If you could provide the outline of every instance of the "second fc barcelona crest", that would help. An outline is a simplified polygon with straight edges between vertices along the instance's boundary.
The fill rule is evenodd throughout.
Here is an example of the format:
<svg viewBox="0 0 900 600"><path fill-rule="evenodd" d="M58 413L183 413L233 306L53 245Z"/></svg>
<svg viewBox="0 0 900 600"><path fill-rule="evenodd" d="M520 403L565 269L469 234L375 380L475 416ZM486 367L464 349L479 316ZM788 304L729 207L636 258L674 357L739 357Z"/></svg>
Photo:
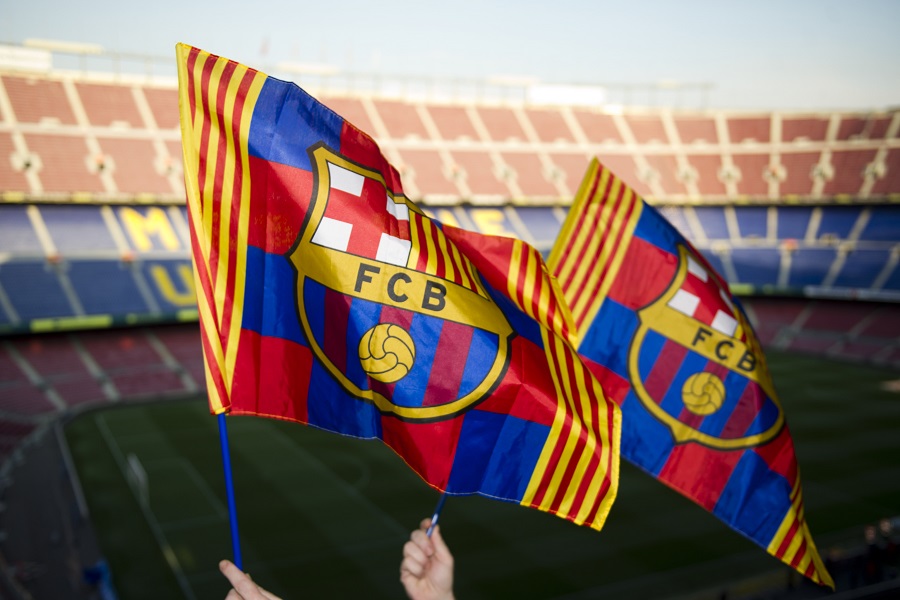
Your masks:
<svg viewBox="0 0 900 600"><path fill-rule="evenodd" d="M719 449L745 448L765 443L778 434L784 423L783 411L777 400L761 351L744 314L733 302L722 284L687 247L678 244L678 268L669 286L657 300L638 311L639 324L629 349L628 368L635 395L649 412L668 427L677 442L693 441Z"/></svg>

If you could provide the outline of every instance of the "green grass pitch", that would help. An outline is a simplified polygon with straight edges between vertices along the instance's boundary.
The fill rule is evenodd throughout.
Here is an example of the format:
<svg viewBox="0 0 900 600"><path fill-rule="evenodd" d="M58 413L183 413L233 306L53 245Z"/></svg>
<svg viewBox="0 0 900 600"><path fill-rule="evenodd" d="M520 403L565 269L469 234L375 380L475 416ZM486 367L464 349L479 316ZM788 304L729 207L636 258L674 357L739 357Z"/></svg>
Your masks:
<svg viewBox="0 0 900 600"><path fill-rule="evenodd" d="M404 598L398 575L402 546L412 528L432 511L438 496L380 442L356 440L299 425L249 417L228 419L244 565L258 583L285 598ZM685 596L751 578L787 579L787 568L718 520L622 460L619 496L602 533L582 528L545 513L479 497L449 497L442 515L443 533L456 557L458 598L650 598ZM121 598L223 598L228 588L217 568L218 559L230 557L231 548L216 418L209 415L204 398L196 400L116 407L88 412L71 422L66 431L98 536ZM863 525L900 512L900 395L881 388L884 382L900 377L898 372L770 352L770 366L791 428L800 462L808 520L820 550L860 537ZM132 453L141 461L148 479L146 503L127 480L125 464Z"/></svg>

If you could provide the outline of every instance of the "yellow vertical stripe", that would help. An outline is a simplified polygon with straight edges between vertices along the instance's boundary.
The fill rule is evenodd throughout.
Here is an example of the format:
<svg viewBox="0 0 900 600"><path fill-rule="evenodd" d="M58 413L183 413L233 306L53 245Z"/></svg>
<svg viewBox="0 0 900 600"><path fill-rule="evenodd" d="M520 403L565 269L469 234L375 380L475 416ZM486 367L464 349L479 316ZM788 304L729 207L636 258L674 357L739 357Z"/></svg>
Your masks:
<svg viewBox="0 0 900 600"><path fill-rule="evenodd" d="M575 380L569 384L574 386L567 390L569 395L579 400L581 414L584 429L588 432L581 454L577 459L576 466L571 484L560 507L560 512L567 515L571 512L574 500L582 477L586 475L586 471L588 464L595 452L598 452L596 435L589 435L593 431L593 424L591 406L593 398L587 388L583 370L579 368L580 364L576 357L570 354L562 341L557 338L556 343L558 355L567 357L575 362L574 374ZM573 440L574 444L579 441L577 437Z"/></svg>
<svg viewBox="0 0 900 600"><path fill-rule="evenodd" d="M621 215L624 211L616 209L616 198L622 187L622 181L615 177L608 197L596 196L591 201L592 210L588 211L589 216L599 211L598 228L589 234L583 245L578 245L579 253L582 257L573 276L569 288L572 293L566 295L577 321L581 322L586 305L594 299L592 283L603 273L611 254L616 250L607 238L607 234L621 224ZM578 289L583 290L576 298L571 295ZM603 170L604 178L608 176L609 170ZM598 194L602 193L603 188L599 188Z"/></svg>
<svg viewBox="0 0 900 600"><path fill-rule="evenodd" d="M560 391L559 377L554 363L549 355L549 350L546 350L550 371L557 394L557 408L551 428L521 502L524 505L533 506L536 495L541 485L542 480L549 467L550 460L558 443L564 425L568 417L567 403ZM542 329L542 338L545 349L549 348L550 341L548 332Z"/></svg>
<svg viewBox="0 0 900 600"><path fill-rule="evenodd" d="M423 243L421 232L421 225L420 220L424 218L411 211L410 218L410 226L411 248L406 267L415 269L420 259L421 253L420 249Z"/></svg>
<svg viewBox="0 0 900 600"><path fill-rule="evenodd" d="M614 179L611 186L609 196L602 196L606 186L606 179L611 177L610 172L604 168L601 177L601 184L598 188L596 194L590 198L585 214L586 225L580 230L573 246L574 251L570 258L569 264L570 268L568 276L561 277L563 281L569 281L568 287L574 292L577 288L582 287L589 271L593 273L601 271L604 265L604 259L609 251L604 239L611 228L610 215L614 208L614 199L620 190L621 180ZM573 311L577 319L580 312L576 305L586 293L580 297L569 298ZM601 245L606 254L597 255Z"/></svg>
<svg viewBox="0 0 900 600"><path fill-rule="evenodd" d="M446 239L446 236L443 236L447 245L451 264L456 265L457 279L451 279L451 281L456 281L468 288L474 289L471 285L471 283L463 267L463 262L464 258L455 244Z"/></svg>
<svg viewBox="0 0 900 600"><path fill-rule="evenodd" d="M589 200L588 196L600 166L599 162L595 157L591 162L581 183L559 234L548 259L548 264L552 272L556 274L561 279L561 268L572 268L560 264L567 247L572 243L572 232L578 221L578 215L583 211Z"/></svg>
<svg viewBox="0 0 900 600"><path fill-rule="evenodd" d="M200 251L200 258L193 252L195 287L198 294L198 314L202 325L201 332L212 355L203 352L208 394L212 410L217 413L224 411L224 401L221 397L208 360L214 359L217 373L223 374L223 352L214 317L210 311L212 303L208 288L201 283L197 261L202 261L208 272L209 240L202 228L202 202L198 178L200 144L203 121L202 108L203 103L200 82L203 66L210 54L202 52L198 54L194 68L194 88L190 87L187 65L191 47L178 43L176 49L179 83L179 102L186 190L192 237ZM193 115L190 110L190 94L195 98L195 110Z"/></svg>
<svg viewBox="0 0 900 600"><path fill-rule="evenodd" d="M583 503L577 515L578 522L583 522L589 517L593 506L596 502L605 478L609 477L610 485L606 493L606 497L602 499L604 510L598 511L596 519L598 523L603 523L609 507L616 497L618 480L618 461L614 459L610 462L610 452L614 456L618 455L618 440L616 434L618 430L617 420L621 414L617 406L613 411L613 424L607 421L604 409L610 401L605 397L598 381L591 376L588 385L592 386L595 399L598 405L598 416L599 422L595 428L599 434L600 457L596 469L592 472L584 474L590 483ZM606 467L608 461L611 465L612 472L606 473Z"/></svg>
<svg viewBox="0 0 900 600"><path fill-rule="evenodd" d="M554 381L558 395L565 401L571 422L571 426L560 457L558 464L554 465L553 474L540 507L548 511L560 490L560 484L571 460L578 440L582 433L583 426L575 411L571 393L572 383L569 379L568 371L563 364L550 358L551 354L547 345L545 349L548 359L553 360L555 368L551 369L556 373L557 377ZM559 339L546 339L545 344L555 344L558 350Z"/></svg>
<svg viewBox="0 0 900 600"><path fill-rule="evenodd" d="M602 269L596 269L589 278L586 289L593 291L582 295L585 302L581 303L579 323L591 323L599 309L602 302L606 297L624 259L642 210L643 202L631 189L626 188L622 206L616 215L612 227L612 231L622 231L621 239L608 239L602 251L602 262L606 271L605 275L601 281Z"/></svg>
<svg viewBox="0 0 900 600"><path fill-rule="evenodd" d="M220 132L217 115L216 104L219 81L226 62L218 59L213 67L207 92L207 96L204 100L205 105L209 107L209 131L206 155L206 171L202 189L203 209L203 217L202 221L205 240L211 247L213 239L212 223L213 213L216 208L215 196L216 173L218 162L218 147ZM217 325L222 326L221 313L216 313ZM214 295L218 297L218 291L214 289ZM207 261L210 266L209 260L211 256L207 255ZM216 302L217 308L220 303Z"/></svg>
<svg viewBox="0 0 900 600"><path fill-rule="evenodd" d="M436 273L437 269L437 250L435 244L434 238L437 233L437 228L432 221L425 221L426 228L425 243L426 241L427 261L425 267L427 273Z"/></svg>
<svg viewBox="0 0 900 600"><path fill-rule="evenodd" d="M558 278L562 281L569 282L568 287L575 287L577 283L577 271L586 262L585 249L593 239L598 244L603 233L602 228L605 223L602 219L598 221L598 225L593 225L597 212L600 208L596 198L601 197L608 184L608 179L611 175L608 169L603 169L598 175L600 179L594 194L589 196L592 186L586 188L584 199L579 199L577 211L574 205L569 214L572 222L567 231L569 238L562 238L569 251L564 263L560 264L557 273Z"/></svg>
<svg viewBox="0 0 900 600"><path fill-rule="evenodd" d="M266 76L255 72L241 109L239 138L234 139L234 109L243 77L250 69L238 64L225 92L223 106L217 105L223 72L230 61L216 58L207 94L202 93L202 77L204 66L212 58L209 53L199 52L193 70L193 87L189 82L187 62L192 48L180 43L176 48L179 76L179 93L186 188L192 236L200 253L193 252L195 284L198 294L198 312L204 338L207 387L213 412L224 412L229 399L220 397L219 384L230 397L239 340L245 289L251 186L247 143L253 110ZM200 157L204 126L209 128L205 157L207 163L203 183L199 179ZM229 331L221 331L228 298L231 302ZM235 272L234 286L230 287L227 273L233 259ZM210 262L213 240L219 250L215 266ZM197 266L201 261L209 280L202 283ZM241 174L240 190L236 190L233 184L239 170ZM216 180L216 168L222 164L221 182ZM218 230L213 231L213 217L218 214ZM224 138L224 152L219 157L219 143ZM190 109L191 95L196 103L193 115ZM240 148L241 166L237 166L238 148ZM208 107L209 117L204 114L204 107Z"/></svg>
<svg viewBox="0 0 900 600"><path fill-rule="evenodd" d="M223 175L219 185L221 196L218 207L219 219L218 232L211 232L212 236L218 234L217 246L219 250L214 287L217 312L220 316L220 322L224 324L224 306L226 298L230 296L230 291L227 286L230 259L229 242L231 235L231 218L235 200L234 196L235 162L236 155L233 131L235 98L240 82L240 78L248 68L240 66L234 70L224 98L224 105L221 109L219 128L225 137L225 155L218 158L224 161ZM218 154L218 148L210 148L210 154ZM228 62L219 58L219 62L224 68Z"/></svg>
<svg viewBox="0 0 900 600"><path fill-rule="evenodd" d="M230 397L240 334L246 283L246 266L248 247L249 218L251 199L251 184L248 140L253 111L266 78L262 73L255 73L254 78L247 92L242 109L240 136L242 170L243 176L242 181L238 228L237 232L236 273L234 288L232 292L232 315L228 337L226 360L226 388Z"/></svg>
<svg viewBox="0 0 900 600"><path fill-rule="evenodd" d="M444 278L450 281L459 281L456 266L450 258L450 252L448 249L448 241L442 231L438 228L436 228L437 239L439 248L439 259L443 262L445 271Z"/></svg>
<svg viewBox="0 0 900 600"><path fill-rule="evenodd" d="M190 210L198 225L202 223L203 198L200 191L198 179L200 152L204 119L201 78L204 65L209 58L209 53L199 52L194 65L193 76L193 89L190 89L187 73L187 61L190 48L180 45L184 50L184 56L179 62L179 82L182 110L182 144L185 157L185 174ZM202 236L197 238L204 262L208 264L209 256L209 241ZM194 114L190 116L189 111L190 102L187 93L194 95ZM189 138L192 142L189 153L188 146L183 142ZM192 160L188 163L187 159L189 154ZM187 133L186 128L190 129Z"/></svg>
<svg viewBox="0 0 900 600"><path fill-rule="evenodd" d="M507 274L507 296L521 309L518 299L518 280L521 267L522 258L521 253L521 245L518 241L512 240L512 249L509 270Z"/></svg>

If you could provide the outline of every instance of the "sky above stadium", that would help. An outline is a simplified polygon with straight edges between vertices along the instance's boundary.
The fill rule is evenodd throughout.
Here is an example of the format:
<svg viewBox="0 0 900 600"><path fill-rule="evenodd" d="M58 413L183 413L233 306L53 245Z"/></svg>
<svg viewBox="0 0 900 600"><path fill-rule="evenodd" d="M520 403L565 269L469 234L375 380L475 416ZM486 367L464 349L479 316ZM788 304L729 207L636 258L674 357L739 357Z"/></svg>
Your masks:
<svg viewBox="0 0 900 600"><path fill-rule="evenodd" d="M714 84L705 102L710 107L775 109L882 108L900 106L900 2L893 0L756 0L749 2L698 0L644 0L612 2L605 0L456 0L452 2L401 0L331 0L323 3L304 0L194 0L156 0L141 4L119 0L0 0L0 42L17 43L33 38L100 44L106 50L174 57L175 42L184 42L255 67L281 62L326 63L344 71L482 79L497 76L534 77L544 83L637 84L669 82ZM690 104L700 103L700 95L682 100Z"/></svg>

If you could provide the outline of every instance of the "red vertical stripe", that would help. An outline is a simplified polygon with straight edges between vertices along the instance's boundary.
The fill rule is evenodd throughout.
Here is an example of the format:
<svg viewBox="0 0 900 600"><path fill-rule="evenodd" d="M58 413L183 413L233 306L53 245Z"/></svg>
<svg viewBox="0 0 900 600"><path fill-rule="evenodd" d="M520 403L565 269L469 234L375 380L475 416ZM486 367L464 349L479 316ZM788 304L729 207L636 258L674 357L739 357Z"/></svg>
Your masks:
<svg viewBox="0 0 900 600"><path fill-rule="evenodd" d="M194 70L199 52L199 48L191 47L188 54L187 63L188 88L189 92L188 95L190 110L191 123L192 127L196 125L195 117L196 109L196 101L194 93L193 94L196 84L194 77Z"/></svg>
<svg viewBox="0 0 900 600"><path fill-rule="evenodd" d="M658 475L658 479L680 491L709 511L713 510L735 467L744 453L743 451L733 451L725 452L693 443L685 443L674 447ZM714 464L717 468L708 468Z"/></svg>
<svg viewBox="0 0 900 600"><path fill-rule="evenodd" d="M220 254L230 252L228 247L220 247L221 222L223 187L234 183L224 181L224 174L228 153L224 119L224 108L227 89L234 71L235 63L228 61L225 65L216 90L215 104L212 108L213 126L219 133L217 142L213 192L213 205L211 229L209 233L211 242L209 258L214 285L218 277ZM223 349L227 345L228 329L220 325Z"/></svg>
<svg viewBox="0 0 900 600"><path fill-rule="evenodd" d="M794 556L790 562L791 567L795 569L797 568L802 560L805 556L807 551L807 541L804 535L798 549Z"/></svg>
<svg viewBox="0 0 900 600"><path fill-rule="evenodd" d="M601 402L607 403L605 398L597 398L592 387L588 385L588 395L591 411L591 434L597 439L597 451L593 452L587 466L583 472L579 474L580 478L572 508L572 514L577 515L586 500L587 493L592 481L586 474L594 474L600 462L600 455L603 449L602 438L600 427L598 409ZM590 374L582 364L578 364L578 368L582 371L584 377L590 379Z"/></svg>
<svg viewBox="0 0 900 600"><path fill-rule="evenodd" d="M586 522L590 524L596 521L597 515L603 499L608 495L612 482L612 466L614 458L614 453L612 447L610 447L607 456L604 479L598 494L598 500L595 505ZM614 438L615 408L612 402L606 402L607 412L607 422L608 426L607 433L610 446L612 446Z"/></svg>
<svg viewBox="0 0 900 600"><path fill-rule="evenodd" d="M230 207L230 219L226 245L218 251L228 253L228 263L224 283L226 292L220 329L223 333L223 349L227 349L233 314L234 293L237 275L236 271L240 209L242 202L241 190L243 175L241 159L242 155L240 140L240 133L241 114L239 110L243 105L242 87L248 78L246 74L240 83L232 114L232 132L235 167L232 182L223 181L223 185L232 185L232 202ZM220 86L221 108L224 113L225 91L234 73L236 63L229 62L226 66ZM220 155L217 164L217 173L220 164L224 175L224 166L228 155L223 116L223 126L220 135ZM216 217L221 218L222 202L220 197L219 202L220 210L214 212L214 228L217 243L222 223L215 223Z"/></svg>
<svg viewBox="0 0 900 600"><path fill-rule="evenodd" d="M198 170L199 200L201 210L205 205L205 199L202 194L208 166L209 140L211 128L210 109L206 100L209 89L210 78L214 61L211 57L207 57L203 65L201 75L200 87L203 117L200 140ZM215 279L212 275L210 279Z"/></svg>
<svg viewBox="0 0 900 600"><path fill-rule="evenodd" d="M435 354L433 367L428 382L424 399L423 406L430 406L443 404L458 397L466 362L458 357L467 356L473 335L472 327L458 324L451 321L444 321Z"/></svg>
<svg viewBox="0 0 900 600"><path fill-rule="evenodd" d="M812 576L816 573L816 568L815 561L810 561L810 562L804 574L806 577L812 579L817 582L821 582L821 578Z"/></svg>
<svg viewBox="0 0 900 600"><path fill-rule="evenodd" d="M758 415L762 406L767 400L765 394L759 385L748 380L739 400L728 419L719 437L723 439L731 439L743 437Z"/></svg>
<svg viewBox="0 0 900 600"><path fill-rule="evenodd" d="M224 382L224 375L219 369L218 364L215 359L215 355L212 347L210 343L210 336L215 335L215 331L209 331L203 330L201 333L201 342L204 354L206 358L206 364L212 379L213 384L216 389L222 404L223 408L227 409L230 405L231 401Z"/></svg>
<svg viewBox="0 0 900 600"><path fill-rule="evenodd" d="M680 368L688 351L686 348L677 343L667 339L664 344L655 363L645 381L644 386L648 394L657 404L661 403L670 386L672 381Z"/></svg>
<svg viewBox="0 0 900 600"><path fill-rule="evenodd" d="M325 333L322 341L324 353L339 370L346 372L347 358L348 351L356 353L357 348L348 348L347 339L347 330L352 298L326 288L324 303L324 315Z"/></svg>
<svg viewBox="0 0 900 600"><path fill-rule="evenodd" d="M616 179L611 173L603 192L601 200L594 203L595 207L591 231L596 231L593 237L599 237L601 241L599 246L601 250L606 247L613 223L621 207L623 198L627 187L620 184L617 196L611 201L612 207L608 218L605 223L601 219L603 215L605 206L610 204L609 195ZM579 264L583 261L587 261L590 266L587 273L592 273L596 270L599 253L589 256L585 255L588 246L586 244L579 259ZM579 298L583 292L589 278L584 277L573 294L573 298ZM568 285L566 289L572 290Z"/></svg>
<svg viewBox="0 0 900 600"><path fill-rule="evenodd" d="M796 482L798 471L794 448L788 428L784 426L777 436L767 444L756 447L752 450L762 458L771 470L781 475L789 482ZM797 485L792 491L791 498L794 498L801 488Z"/></svg>
<svg viewBox="0 0 900 600"><path fill-rule="evenodd" d="M225 297L221 327L223 331L230 331L232 318L241 318L243 315L233 315L234 292L238 276L237 267L238 250L241 244L235 242L240 238L240 214L244 202L250 202L250 198L244 199L242 195L242 191L245 174L243 170L243 156L244 149L240 139L244 105L247 94L254 78L255 72L246 70L238 86L234 103L232 117L232 137L234 141L234 179L232 185L232 198L231 215L228 246L229 258L228 270L225 284L228 291ZM223 347L227 346L227 335Z"/></svg>
<svg viewBox="0 0 900 600"><path fill-rule="evenodd" d="M399 325L408 331L411 327L412 321L415 315L412 311L386 305L383 305L380 316L380 323L389 323Z"/></svg>
<svg viewBox="0 0 900 600"><path fill-rule="evenodd" d="M417 263L414 267L417 271L425 272L428 260L429 254L428 248L426 242L426 238L428 235L428 222L425 217L412 211L410 215L415 222L419 231L418 248L419 254Z"/></svg>
<svg viewBox="0 0 900 600"><path fill-rule="evenodd" d="M596 230L596 214L590 226L585 225L585 221L590 211L582 210L578 214L578 220L571 231L576 232L581 231L588 226L593 235L599 234ZM586 208L592 204L604 169L600 167L597 172L594 179L591 183L591 187L584 204L583 208ZM574 248L574 236L570 242L564 249L560 260L558 264L563 266L569 260L569 256ZM565 281L559 281L564 289L568 289L571 279L575 274L573 269ZM578 264L585 258L579 255Z"/></svg>
<svg viewBox="0 0 900 600"><path fill-rule="evenodd" d="M609 275L609 270L615 262L610 255L605 263L600 277L596 280L594 289L590 290L594 295ZM629 205L627 207L623 222L627 224L630 220L633 213L638 204L639 197L631 193ZM622 243L628 227L620 225L616 228L615 235L615 240L610 247L618 249ZM614 213L614 217L621 208L621 203L625 195L626 190L630 191L624 184L620 187L619 196ZM587 312L584 312L576 325L581 326L587 316ZM610 244L609 236L604 235L604 244ZM586 278L582 283L582 289L587 280ZM579 297L581 292L574 297ZM612 223L612 217L609 222Z"/></svg>
<svg viewBox="0 0 900 600"><path fill-rule="evenodd" d="M587 433L583 426L581 432L576 441L572 452L570 456L550 507L551 512L557 512L568 488L571 484L580 458L586 448ZM550 349L556 363L567 372L567 377L570 384L570 391L575 385L575 365L569 352L561 356L556 351L555 344ZM570 411L577 420L583 425L584 417L581 404L578 398L571 391L567 393ZM564 445L565 439L560 441Z"/></svg>
<svg viewBox="0 0 900 600"><path fill-rule="evenodd" d="M784 538L779 545L774 555L780 559L785 560L785 555L792 541L797 534L800 524L795 515L788 531Z"/></svg>

